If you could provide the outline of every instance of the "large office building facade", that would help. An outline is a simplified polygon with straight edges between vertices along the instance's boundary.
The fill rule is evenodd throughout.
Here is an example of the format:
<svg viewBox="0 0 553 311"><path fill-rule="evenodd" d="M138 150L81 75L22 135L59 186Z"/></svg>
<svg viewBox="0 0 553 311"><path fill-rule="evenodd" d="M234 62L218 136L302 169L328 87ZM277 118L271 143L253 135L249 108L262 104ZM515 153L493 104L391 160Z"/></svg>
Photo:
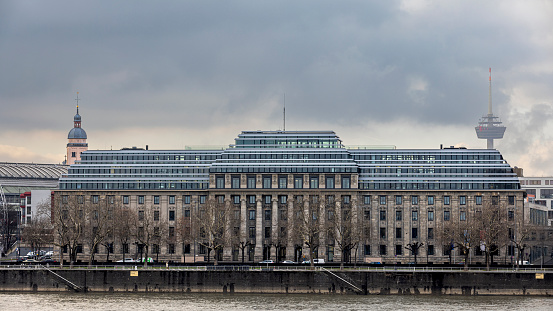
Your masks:
<svg viewBox="0 0 553 311"><path fill-rule="evenodd" d="M70 167L68 173L61 178L55 204L67 205L75 195L83 198L80 202L98 202L106 198L139 213L152 209L157 210L157 216L167 228L168 238L155 245L159 260L188 261L202 260L207 251L200 235L181 243L169 235L183 225L194 226L204 205L214 202L222 209L229 210L226 229L232 236L216 254L222 261L241 261L244 244L247 262L266 259L302 261L313 250L312 256L328 261L404 263L413 261L413 253L405 248L416 241L423 244L418 253L419 262L443 263L451 260L449 247L438 238L448 224L465 220L486 206L495 205L517 217L523 217L524 196L516 174L497 150L453 148L431 150L421 149L400 150L396 149L347 148L333 131L243 131L228 148L216 150L150 150L136 149L83 151L79 162ZM97 256L112 250L117 258L124 246L130 254L138 253L138 246L115 244L111 250L100 249ZM483 262L476 249L474 260ZM347 247L342 239L348 235Z"/></svg>

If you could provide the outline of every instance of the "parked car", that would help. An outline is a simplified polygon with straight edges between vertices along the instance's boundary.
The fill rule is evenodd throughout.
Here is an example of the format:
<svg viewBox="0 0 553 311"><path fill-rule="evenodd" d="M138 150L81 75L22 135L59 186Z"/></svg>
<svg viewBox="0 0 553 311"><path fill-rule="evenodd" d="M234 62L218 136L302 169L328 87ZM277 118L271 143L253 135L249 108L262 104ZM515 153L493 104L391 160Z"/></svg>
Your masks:
<svg viewBox="0 0 553 311"><path fill-rule="evenodd" d="M264 260L258 263L262 264L272 264L275 262L272 260Z"/></svg>
<svg viewBox="0 0 553 311"><path fill-rule="evenodd" d="M23 264L31 264L29 265L35 264L39 264L40 262L34 259L27 259L23 261Z"/></svg>
<svg viewBox="0 0 553 311"><path fill-rule="evenodd" d="M50 257L44 256L40 261L40 263L45 264L52 264L57 263L59 262L55 260Z"/></svg>
<svg viewBox="0 0 553 311"><path fill-rule="evenodd" d="M285 264L295 264L297 263L291 260L285 260L280 263Z"/></svg>

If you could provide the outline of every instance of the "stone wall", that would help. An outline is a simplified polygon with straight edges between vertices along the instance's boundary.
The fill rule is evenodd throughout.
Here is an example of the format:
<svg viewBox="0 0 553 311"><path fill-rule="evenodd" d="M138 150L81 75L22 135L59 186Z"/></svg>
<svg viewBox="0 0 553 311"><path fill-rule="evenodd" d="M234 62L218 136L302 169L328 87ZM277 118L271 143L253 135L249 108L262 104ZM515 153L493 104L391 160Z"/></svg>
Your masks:
<svg viewBox="0 0 553 311"><path fill-rule="evenodd" d="M458 295L553 295L553 273L544 273L542 280L534 273L462 272L383 272L365 271L361 272L289 271L208 271L184 271L159 269L119 270L87 270L83 269L65 270L28 269L0 269L0 291L47 292L78 290L92 292L168 292L183 293L206 292L233 293L275 293L358 294L415 294Z"/></svg>

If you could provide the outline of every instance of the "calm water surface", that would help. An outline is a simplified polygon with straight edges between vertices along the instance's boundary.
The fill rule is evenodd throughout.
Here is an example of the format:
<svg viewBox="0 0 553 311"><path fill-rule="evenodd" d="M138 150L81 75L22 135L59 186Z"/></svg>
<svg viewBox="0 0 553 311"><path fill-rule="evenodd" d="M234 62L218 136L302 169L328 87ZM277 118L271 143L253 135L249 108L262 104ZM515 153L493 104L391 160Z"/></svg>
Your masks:
<svg viewBox="0 0 553 311"><path fill-rule="evenodd" d="M145 310L150 311L173 310L284 310L331 310L335 311L358 310L409 310L413 311L422 310L553 310L553 298L537 297L495 296L491 297L478 296L474 297L448 296L443 297L427 296L364 296L288 295L271 295L267 294L257 295L236 294L232 295L214 294L136 294L132 293L122 294L110 294L40 293L36 294L24 293L1 293L0 298L0 310L39 310L44 311L57 310L99 311L110 310Z"/></svg>

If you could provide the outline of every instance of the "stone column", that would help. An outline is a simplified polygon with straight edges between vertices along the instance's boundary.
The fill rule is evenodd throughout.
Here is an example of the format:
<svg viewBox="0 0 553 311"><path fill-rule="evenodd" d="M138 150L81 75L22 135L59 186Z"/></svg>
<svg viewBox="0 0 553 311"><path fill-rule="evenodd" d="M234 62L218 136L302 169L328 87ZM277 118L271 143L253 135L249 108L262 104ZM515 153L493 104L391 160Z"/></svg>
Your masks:
<svg viewBox="0 0 553 311"><path fill-rule="evenodd" d="M339 229L341 225L341 217L342 219L341 210L341 195L336 195L335 200L335 210L334 221L335 233L336 241L340 241L341 243L342 238ZM342 254L342 250L340 246L340 243L336 242L335 245L334 261L337 262L341 262Z"/></svg>
<svg viewBox="0 0 553 311"><path fill-rule="evenodd" d="M356 193L351 196L351 224L352 228L351 229L353 242L357 242L357 247L353 248L351 254L351 261L354 262L359 259L359 256L355 256L359 253L359 242L360 244L359 238L361 234L359 233L360 228L359 223L359 211L358 196Z"/></svg>
<svg viewBox="0 0 553 311"><path fill-rule="evenodd" d="M225 234L229 235L233 234L231 226L231 220L233 216L232 214L231 205L231 201L230 197L224 199L224 201L226 213L227 214L225 222ZM223 250L223 260L226 261L230 261L232 258L232 246L231 239L227 237Z"/></svg>
<svg viewBox="0 0 553 311"><path fill-rule="evenodd" d="M246 242L249 238L247 235L247 214L246 199L244 195L241 195L240 202L240 242Z"/></svg>
<svg viewBox="0 0 553 311"><path fill-rule="evenodd" d="M289 194L287 200L288 209L287 214L288 212L287 229L287 239L288 241L286 249L286 255L287 259L293 260L294 258L294 248L293 233L295 224L294 223L294 208L293 197Z"/></svg>
<svg viewBox="0 0 553 311"><path fill-rule="evenodd" d="M261 195L257 195L256 198L256 228L255 251L255 261L261 261L263 258L263 231L262 215L263 217L262 200Z"/></svg>
<svg viewBox="0 0 553 311"><path fill-rule="evenodd" d="M326 255L326 249L327 245L326 240L326 233L325 222L326 220L325 215L326 217L325 210L325 203L323 195L319 196L318 212L319 228L319 243L318 258L323 258L326 260L328 260L325 255Z"/></svg>
<svg viewBox="0 0 553 311"><path fill-rule="evenodd" d="M271 235L272 241L276 242L278 239L279 230L278 225L278 199L274 197L273 197L271 203L272 201L271 218ZM276 248L274 244L271 250L271 258L273 258L277 261L276 254Z"/></svg>

